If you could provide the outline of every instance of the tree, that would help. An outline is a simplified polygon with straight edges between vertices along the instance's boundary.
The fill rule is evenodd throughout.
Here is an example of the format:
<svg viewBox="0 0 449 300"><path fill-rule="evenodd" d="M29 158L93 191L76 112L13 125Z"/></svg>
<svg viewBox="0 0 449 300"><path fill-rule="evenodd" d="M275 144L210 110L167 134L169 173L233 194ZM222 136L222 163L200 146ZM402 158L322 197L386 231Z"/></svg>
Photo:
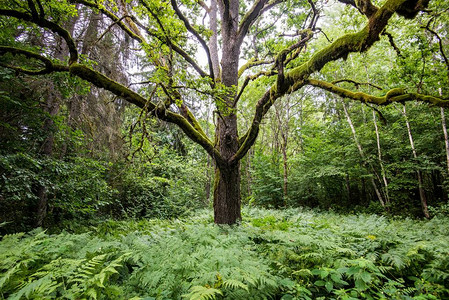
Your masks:
<svg viewBox="0 0 449 300"><path fill-rule="evenodd" d="M317 24L323 3L311 1L257 0L253 3L237 0L211 0L208 4L201 1L155 1L139 0L129 1L119 0L111 1L89 0L52 1L30 0L24 1L5 0L0 6L0 16L5 28L20 25L23 31L44 30L65 41L68 59L63 61L50 56L46 49L33 47L21 42L21 35L7 36L9 31L5 31L0 50L3 66L32 76L60 72L67 73L85 80L100 88L107 90L146 111L149 115L177 125L193 141L201 146L213 158L216 168L216 174L214 182L214 221L219 224L234 224L241 218L240 207L240 162L256 141L262 120L276 100L310 85L353 100L383 105L395 102L414 100L441 106L448 106L449 101L439 97L410 92L400 88L393 89L381 96L371 95L342 88L336 84L320 80L317 74L330 62L346 57L351 53L365 52L378 40L395 13L411 20L428 5L429 0L387 0L379 8L369 1L338 0L356 9L366 18L365 24L360 31L343 35L319 50L308 46L321 31ZM78 55L83 42L74 40L64 25L64 20L71 16L82 14L85 9L101 13L111 21L107 31L118 28L134 41L139 63L146 76L141 88L135 90L108 77L107 72L101 72L91 63ZM245 100L245 87L263 77L269 87L259 98L254 106L252 121L245 133L239 134L237 118L238 105ZM214 139L210 138L205 132L186 101L192 94L214 102L215 108L216 126ZM199 47L207 54L207 71L194 59ZM209 27L200 24L203 11L208 17ZM27 58L28 62L19 65L14 57ZM242 59L248 60L244 65L238 66ZM277 25L286 22L287 28ZM239 81L243 74L248 74L246 78ZM192 36L195 42L189 41Z"/></svg>

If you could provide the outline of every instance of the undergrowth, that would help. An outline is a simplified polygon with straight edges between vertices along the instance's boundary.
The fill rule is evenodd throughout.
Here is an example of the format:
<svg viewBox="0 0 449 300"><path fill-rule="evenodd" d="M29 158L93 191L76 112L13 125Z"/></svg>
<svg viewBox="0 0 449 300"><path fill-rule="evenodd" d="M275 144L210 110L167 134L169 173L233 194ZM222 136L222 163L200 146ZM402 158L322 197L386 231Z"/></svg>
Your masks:
<svg viewBox="0 0 449 300"><path fill-rule="evenodd" d="M279 210L245 209L241 226L214 226L210 211L200 211L190 217L178 220L106 221L96 226L86 227L78 226L54 235L41 230L3 236L0 245L0 299L217 299L449 299L449 219L444 216L427 221L419 221L408 219L390 219L373 215L341 215L329 212L295 209Z"/></svg>

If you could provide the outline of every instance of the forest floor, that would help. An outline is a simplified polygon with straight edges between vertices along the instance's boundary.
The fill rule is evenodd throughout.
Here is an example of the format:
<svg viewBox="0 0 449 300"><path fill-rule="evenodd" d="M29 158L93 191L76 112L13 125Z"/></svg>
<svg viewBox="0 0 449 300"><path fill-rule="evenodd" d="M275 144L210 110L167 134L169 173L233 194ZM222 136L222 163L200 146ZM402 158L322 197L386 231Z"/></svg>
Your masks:
<svg viewBox="0 0 449 300"><path fill-rule="evenodd" d="M238 226L214 226L211 210L203 210L182 219L171 220L103 221L94 226L77 225L54 234L38 229L31 232L3 236L0 242L0 299L284 299L449 299L449 217L436 217L429 221L391 218L374 215L347 215L304 209L270 210L247 208L243 210L243 222Z"/></svg>

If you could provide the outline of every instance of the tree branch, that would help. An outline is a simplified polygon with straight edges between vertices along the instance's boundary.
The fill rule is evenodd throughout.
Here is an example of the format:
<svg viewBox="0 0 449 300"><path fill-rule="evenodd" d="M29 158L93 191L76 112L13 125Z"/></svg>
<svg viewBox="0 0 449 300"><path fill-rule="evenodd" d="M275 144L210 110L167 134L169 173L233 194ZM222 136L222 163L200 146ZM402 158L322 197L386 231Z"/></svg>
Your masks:
<svg viewBox="0 0 449 300"><path fill-rule="evenodd" d="M247 70L253 67L258 66L265 64L270 64L274 62L274 60L257 60L254 58L253 58L239 68L238 73L238 77L240 78L243 73Z"/></svg>
<svg viewBox="0 0 449 300"><path fill-rule="evenodd" d="M390 19L396 11L402 9L407 0L389 0L369 18L368 23L362 30L356 33L347 34L337 39L331 44L315 54L305 63L293 69L284 75L283 85L279 86L275 82L258 101L252 123L246 134L241 137L240 141L240 147L236 154L231 158L231 162L236 162L245 156L245 155L254 143L257 137L262 119L276 100L287 93L291 93L303 87L307 83L307 78L312 74L320 70L329 62L337 60L341 58L346 58L350 53L359 52L363 52L370 48L379 38L380 33L384 30Z"/></svg>
<svg viewBox="0 0 449 300"><path fill-rule="evenodd" d="M171 41L170 37L165 34L165 29L162 23L156 14L152 10L146 2L142 0L142 3L144 6L157 22L160 28L164 33L165 37L161 36L158 32L151 29L147 27L142 26L148 34L156 38L170 47L188 62L197 72L201 77L208 77L209 75L200 68L200 67L190 55L175 44Z"/></svg>
<svg viewBox="0 0 449 300"><path fill-rule="evenodd" d="M178 125L188 137L205 149L207 153L215 159L219 165L224 166L226 164L220 155L217 149L215 149L211 141L192 126L186 118L178 114L168 110L162 105L157 106L140 95L126 87L118 83L98 72L90 68L74 62L69 69L70 73L93 84L98 87L107 90L129 102L141 108L146 107L152 115L162 120Z"/></svg>
<svg viewBox="0 0 449 300"><path fill-rule="evenodd" d="M4 46L0 46L0 55L4 55L6 53L10 53L13 55L23 55L29 58L36 59L42 62L45 66L45 68L40 70L30 70L20 67L5 64L1 64L1 66L29 75L39 75L48 74L54 72L68 72L69 68L63 65L55 64L49 59L36 53L30 51L12 47Z"/></svg>
<svg viewBox="0 0 449 300"><path fill-rule="evenodd" d="M198 40L202 46L206 53L208 60L210 78L215 78L214 75L213 66L210 53L210 50L206 42L199 34L191 25L187 19L182 13L177 5L176 0L171 0L171 4L176 14L183 22L187 30L195 36Z"/></svg>
<svg viewBox="0 0 449 300"><path fill-rule="evenodd" d="M358 82L351 79L341 79L333 81L332 80L332 84L334 84L334 85L342 82L346 82L354 84L357 89L360 85L365 85L373 87L379 90L383 90L383 88L374 84L366 82Z"/></svg>
<svg viewBox="0 0 449 300"><path fill-rule="evenodd" d="M362 14L368 17L369 18L374 14L377 12L378 8L374 5L372 4L370 0L337 0L342 3L350 5L354 7Z"/></svg>
<svg viewBox="0 0 449 300"><path fill-rule="evenodd" d="M331 83L324 81L312 79L308 79L305 83L312 86L320 88L337 95L341 96L341 97L359 101L365 103L369 103L379 105L387 105L392 103L397 102L403 103L407 101L418 101L423 102L442 107L449 107L449 99L445 99L437 97L416 93L408 93L405 89L399 88L395 88L390 90L383 96L375 96L371 95L361 92L354 92L337 86Z"/></svg>
<svg viewBox="0 0 449 300"><path fill-rule="evenodd" d="M78 61L78 52L75 44L69 32L57 24L51 21L47 20L40 16L36 17L20 11L5 9L0 9L0 15L8 16L36 24L43 28L46 28L63 38L65 41L69 50L69 65Z"/></svg>
<svg viewBox="0 0 449 300"><path fill-rule="evenodd" d="M438 39L439 47L440 52L443 58L446 65L447 70L449 71L449 62L447 57L444 51L443 44L442 45L442 40L438 34L439 33L437 33L429 27L430 23L429 25L428 23L426 27L421 27L423 28L430 32L432 34Z"/></svg>
<svg viewBox="0 0 449 300"><path fill-rule="evenodd" d="M116 15L105 8L96 3L91 2L86 0L70 0L71 3L78 3L98 10L103 14L113 21L115 23L126 33L133 39L140 43L146 43L145 38L142 36L137 34L122 22L122 19L117 16Z"/></svg>
<svg viewBox="0 0 449 300"><path fill-rule="evenodd" d="M266 11L270 9L274 6L278 4L283 2L283 0L274 0L270 2L269 0L257 0L253 5L250 10L246 13L242 19L237 33L239 46L243 41L244 38L247 34L250 27L259 16Z"/></svg>
<svg viewBox="0 0 449 300"><path fill-rule="evenodd" d="M397 54L398 57L403 58L403 57L400 50L395 43L393 37L390 33L385 30L381 34L387 36L390 44L393 48Z"/></svg>

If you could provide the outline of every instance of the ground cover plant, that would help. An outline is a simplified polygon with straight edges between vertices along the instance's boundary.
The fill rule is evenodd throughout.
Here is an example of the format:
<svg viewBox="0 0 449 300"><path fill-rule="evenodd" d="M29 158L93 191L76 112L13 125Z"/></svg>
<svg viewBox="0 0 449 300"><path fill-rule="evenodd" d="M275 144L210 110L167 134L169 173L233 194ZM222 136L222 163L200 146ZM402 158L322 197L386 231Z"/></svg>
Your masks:
<svg viewBox="0 0 449 300"><path fill-rule="evenodd" d="M342 215L332 212L303 209L269 210L252 208L243 210L243 220L240 226L220 226L212 224L213 214L207 209L178 220L104 221L95 226L74 226L58 233L39 229L26 233L19 233L3 236L0 245L0 299L389 299L448 299L449 292L449 218L442 216L431 220L395 219L374 215Z"/></svg>

